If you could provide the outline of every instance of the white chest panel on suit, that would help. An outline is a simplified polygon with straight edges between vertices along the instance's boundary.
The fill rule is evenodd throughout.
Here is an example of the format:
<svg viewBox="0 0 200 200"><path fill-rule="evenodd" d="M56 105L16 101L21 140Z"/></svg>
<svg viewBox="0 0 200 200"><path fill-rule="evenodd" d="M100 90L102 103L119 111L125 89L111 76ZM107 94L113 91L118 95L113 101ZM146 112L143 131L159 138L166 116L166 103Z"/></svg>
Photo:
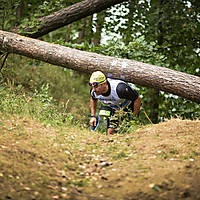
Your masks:
<svg viewBox="0 0 200 200"><path fill-rule="evenodd" d="M125 83L124 81L112 79L109 78L107 79L110 84L111 91L110 92L109 96L100 95L96 95L96 93L92 91L91 93L92 93L95 98L99 100L104 104L109 106L117 110L121 110L120 109L125 107L131 103L131 101L126 99L123 99L119 98L118 93L117 95L117 91L116 89L119 83Z"/></svg>

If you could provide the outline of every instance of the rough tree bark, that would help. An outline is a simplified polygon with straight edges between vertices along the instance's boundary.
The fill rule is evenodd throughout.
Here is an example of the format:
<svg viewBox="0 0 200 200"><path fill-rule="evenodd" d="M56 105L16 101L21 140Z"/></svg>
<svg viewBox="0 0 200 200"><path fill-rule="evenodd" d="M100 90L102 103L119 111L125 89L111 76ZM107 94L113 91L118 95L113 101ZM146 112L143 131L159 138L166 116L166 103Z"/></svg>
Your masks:
<svg viewBox="0 0 200 200"><path fill-rule="evenodd" d="M83 18L99 12L119 3L121 3L129 0L86 0L79 3L77 3L69 7L60 10L50 15L43 17L39 19L39 26L38 26L31 28L27 27L22 30L21 31L24 35L29 37L36 38L40 37L46 34L59 28L72 23L73 22ZM22 27L18 27L13 30L13 32L18 32L19 29L22 29Z"/></svg>
<svg viewBox="0 0 200 200"><path fill-rule="evenodd" d="M70 48L55 44L51 44L46 42L22 36L13 33L2 31L0 31L0 49L6 51L10 53L14 53L22 55L67 68L88 73L90 73L97 70L101 70L109 76L115 78L119 78L130 82L168 92L193 101L200 104L200 77L176 71L163 67L161 67L132 60L116 58L108 56L98 55L100 54L86 52Z"/></svg>

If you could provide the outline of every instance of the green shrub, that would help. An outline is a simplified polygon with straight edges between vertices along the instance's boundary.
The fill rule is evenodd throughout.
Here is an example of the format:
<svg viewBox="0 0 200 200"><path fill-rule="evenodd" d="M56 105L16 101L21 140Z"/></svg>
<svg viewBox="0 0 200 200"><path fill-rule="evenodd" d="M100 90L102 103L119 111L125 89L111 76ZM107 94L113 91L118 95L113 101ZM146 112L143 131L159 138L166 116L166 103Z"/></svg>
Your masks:
<svg viewBox="0 0 200 200"><path fill-rule="evenodd" d="M35 60L15 55L9 55L7 62L2 71L2 75L1 79L2 83L6 83L10 87L17 87L20 85L22 91L28 96L33 99L33 97L44 101L45 106L48 106L48 101L52 100L60 112L64 112L67 117L71 119L72 117L68 117L69 112L73 115L73 120L79 121L83 124L88 123L89 109L89 91L88 82L89 76L85 74L76 72L72 70L52 65ZM48 95L52 97L47 100L44 91L48 84ZM34 116L38 112L33 107L31 113L35 113ZM32 101L30 103L34 104ZM35 104L39 107L39 105Z"/></svg>
<svg viewBox="0 0 200 200"><path fill-rule="evenodd" d="M57 103L53 97L49 95L49 84L43 85L42 86L40 90L35 90L30 96L29 93L24 93L25 89L22 85L18 85L17 87L11 87L4 83L5 84L1 84L0 89L0 112L1 112L8 115L12 115L16 114L22 116L29 116L35 119L37 119L46 124L55 125L60 125L69 124L74 125L75 123L75 119L71 113L66 113L64 109L63 110L58 107Z"/></svg>

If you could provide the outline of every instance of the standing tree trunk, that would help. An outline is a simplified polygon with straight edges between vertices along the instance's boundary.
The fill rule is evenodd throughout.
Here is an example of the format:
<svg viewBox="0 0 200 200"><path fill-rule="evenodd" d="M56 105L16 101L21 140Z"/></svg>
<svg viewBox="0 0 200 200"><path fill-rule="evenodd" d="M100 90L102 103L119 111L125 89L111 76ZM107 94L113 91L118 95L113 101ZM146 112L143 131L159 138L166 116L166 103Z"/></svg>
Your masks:
<svg viewBox="0 0 200 200"><path fill-rule="evenodd" d="M160 94L159 90L154 89L150 89L150 91L148 93L150 100L150 108L151 112L150 113L150 117L153 123L158 123L159 119L158 120L159 114L158 112L159 108L159 94ZM163 31L162 16L163 14L161 10L162 10L163 0L159 0L157 5L158 13L158 20L159 22L157 28L157 32L158 38L157 38L159 47L160 46L161 48L163 44Z"/></svg>
<svg viewBox="0 0 200 200"><path fill-rule="evenodd" d="M23 9L24 5L24 3L25 2L21 1L17 8L16 16L19 18L23 17L22 16Z"/></svg>
<svg viewBox="0 0 200 200"><path fill-rule="evenodd" d="M149 116L151 120L154 123L158 123L159 121L159 117L158 119L159 113L159 95L160 91L156 89L148 88L147 91L146 95L148 96L146 98L148 99L149 97L149 102L148 106L150 110L150 112Z"/></svg>
<svg viewBox="0 0 200 200"><path fill-rule="evenodd" d="M126 29L123 38L124 36L124 41L127 46L130 42L134 41L133 40L132 31L133 29L134 19L133 15L134 17L134 6L135 2L131 1L129 3L129 10L127 23L127 27Z"/></svg>
<svg viewBox="0 0 200 200"><path fill-rule="evenodd" d="M79 42L79 44L85 41L86 41L90 44L91 44L92 36L92 27L93 23L92 25L93 16L89 16L89 17L82 19L80 21L81 24L79 30L78 29L79 37L77 41L78 44Z"/></svg>
<svg viewBox="0 0 200 200"><path fill-rule="evenodd" d="M40 60L52 64L79 71L83 71L87 73L92 73L93 71L100 70L109 76L115 78L119 78L124 80L130 82L164 91L186 98L200 104L200 77L173 70L166 68L140 62L132 60L117 58L82 51L70 48L55 44L51 44L46 42L18 35L10 32L0 31L0 49L6 51L10 53L14 53L26 56L32 58Z"/></svg>
<svg viewBox="0 0 200 200"><path fill-rule="evenodd" d="M93 39L94 37L93 41L95 46L99 46L100 42L101 42L101 38L102 30L104 24L105 18L105 11L103 11L97 14L96 27L96 32L94 34Z"/></svg>
<svg viewBox="0 0 200 200"><path fill-rule="evenodd" d="M77 44L78 42L79 44L83 42L85 37L85 31L86 23L87 23L85 18L84 18L80 20L80 25L78 31L78 35L79 35L77 40Z"/></svg>

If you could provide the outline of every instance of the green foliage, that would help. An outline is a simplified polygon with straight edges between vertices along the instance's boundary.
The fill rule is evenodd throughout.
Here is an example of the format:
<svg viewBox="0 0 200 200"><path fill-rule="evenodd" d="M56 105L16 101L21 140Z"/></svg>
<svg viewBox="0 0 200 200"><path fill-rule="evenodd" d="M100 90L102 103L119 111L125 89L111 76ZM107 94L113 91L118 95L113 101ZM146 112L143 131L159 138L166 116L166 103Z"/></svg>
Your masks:
<svg viewBox="0 0 200 200"><path fill-rule="evenodd" d="M183 119L196 119L200 118L200 105L191 101L178 97L174 95L161 92L161 97L163 100L161 104L159 106L159 115L163 117L163 118L180 117Z"/></svg>
<svg viewBox="0 0 200 200"><path fill-rule="evenodd" d="M40 6L39 4L37 11L36 9L36 13L35 16L42 16L40 15L45 16L51 14L63 8L65 8L74 4L80 2L80 0L72 0L74 1L69 0L65 1L67 0L46 0L42 2L40 2Z"/></svg>
<svg viewBox="0 0 200 200"><path fill-rule="evenodd" d="M26 92L30 95L36 91L34 90L40 91L43 85L49 85L48 91L50 95L54 98L57 103L59 108L65 109L65 112L74 114L76 119L78 119L84 123L88 121L89 111L89 98L88 75L75 72L71 70L63 68L40 62L36 60L30 59L25 58L25 57L10 55L9 59L2 71L2 80L7 82L8 80L12 82L14 86L21 85L23 86ZM15 63L21 63L16 65Z"/></svg>
<svg viewBox="0 0 200 200"><path fill-rule="evenodd" d="M108 45L104 45L96 49L96 52L111 56L131 59L147 63L170 68L170 63L167 57L158 50L160 49L157 43L153 42L148 43L143 36L142 36L132 41L127 46L119 40L111 41ZM181 98L174 95L171 95L165 92L160 92L159 97L157 100L159 103L159 119L162 120L163 118L178 117L178 116L184 118L194 119L199 117L200 110L200 106L196 103ZM146 97L148 92L147 88L141 87L137 85L138 92L143 98L143 105L147 113L154 112L149 105L149 99ZM142 112L140 117L148 123L148 121ZM177 69L180 68L177 64Z"/></svg>
<svg viewBox="0 0 200 200"><path fill-rule="evenodd" d="M30 116L33 118L40 120L41 122L45 122L47 124L58 125L62 125L65 121L72 122L72 120L69 120L68 114L59 110L54 99L50 96L48 91L49 89L49 85L43 85L40 90L41 91L36 90L31 94L33 95L26 94L23 86L21 85L16 86L18 87L9 86L5 84L1 84L0 89L0 112L10 115L10 114L13 115Z"/></svg>
<svg viewBox="0 0 200 200"><path fill-rule="evenodd" d="M72 71L57 67L40 63L27 59L14 56L12 63L8 62L6 68L3 68L1 77L0 94L1 101L0 102L0 112L12 114L28 115L50 124L60 124L68 123L73 125L78 123L83 125L88 122L89 108L85 105L90 103L87 99L89 91L87 86L84 82L84 75L82 79ZM18 60L20 58L22 65L14 66L12 65L14 60Z"/></svg>
<svg viewBox="0 0 200 200"><path fill-rule="evenodd" d="M18 28L18 33L21 34L28 33L26 32L31 33L33 33L37 31L41 23L38 19L34 17L30 17L29 19L27 18L25 18L21 21L21 25L19 29ZM27 29L25 33L24 30L26 28L29 27L29 28L28 32Z"/></svg>
<svg viewBox="0 0 200 200"><path fill-rule="evenodd" d="M105 26L106 35L112 35L117 34L117 36L122 38L123 42L127 44L139 36L143 35L148 42L155 42L159 44L159 51L168 58L168 62L170 62L171 66L179 66L178 70L194 74L195 68L199 68L200 61L199 56L199 36L198 31L200 27L199 18L200 6L200 2L197 0L181 1L183 0L163 1L144 1L136 0L135 2L131 1L122 5L116 5L114 8L107 12L107 23Z"/></svg>
<svg viewBox="0 0 200 200"><path fill-rule="evenodd" d="M167 62L167 57L165 56L161 53L159 53L156 42L151 42L149 43L146 41L144 36L139 36L141 37L136 38L131 42L127 45L125 45L122 41L118 40L115 41L111 40L110 41L108 45L103 45L101 48L97 49L98 52L103 54L121 58L125 58L132 59L143 62L156 65L161 66L169 67L169 64Z"/></svg>
<svg viewBox="0 0 200 200"><path fill-rule="evenodd" d="M143 125L144 125L144 121L143 121L139 118L138 118L131 116L130 118L126 117L128 118L122 120L120 123L119 129L117 133L119 134L128 133L132 133L137 130L137 129Z"/></svg>
<svg viewBox="0 0 200 200"><path fill-rule="evenodd" d="M13 28L13 25L17 23L18 19L16 17L17 7L19 6L20 0L1 0L0 3L0 29L3 30L9 30L12 26Z"/></svg>
<svg viewBox="0 0 200 200"><path fill-rule="evenodd" d="M43 1L35 0L29 1L31 0L23 0L25 1L19 0L1 0L0 3L0 24L1 28L0 29L9 31L10 30L19 25L18 32L21 34L25 33L24 32L24 28L28 28L31 33L35 32L41 23L42 22L38 19L51 14L63 8L65 8L72 5L72 4L80 2L80 0L73 1L57 0L49 0ZM35 28L32 30L30 29Z"/></svg>
<svg viewBox="0 0 200 200"><path fill-rule="evenodd" d="M106 38L113 38L104 45L100 45L96 48L92 41L95 34L95 29L98 25L97 21L94 17L88 18L85 22L81 20L52 32L43 37L43 40L82 50L99 53L116 57L132 59L148 63L166 67L192 74L200 76L199 41L199 1L195 0L184 1L180 0L176 1L144 1L136 0L117 5L106 11L106 14L101 35ZM41 89L44 85L48 85L48 91L52 97L56 100L59 107L65 109L66 113L71 113L86 123L89 112L88 106L89 92L87 86L88 75L79 74L70 70L63 69L33 60L16 57L10 59L3 71L3 78L4 82L11 82L15 86L22 85L25 91L32 94ZM1 29L6 30L10 30L15 26L20 24L22 28L39 26L39 22L38 18L45 16L76 3L81 1L52 0L40 1L39 0L25 1L2 0L0 3L0 21ZM160 119L166 117L177 116L186 117L192 119L198 117L200 105L166 93L160 92L157 102L159 103L159 114ZM152 90L144 87L137 86L137 89L143 98L143 104L147 113L158 112L158 111L151 108L151 95ZM81 30L86 33L82 39L81 43L77 44ZM143 113L141 113L141 118L148 121ZM93 33L88 37L90 30ZM86 117L83 118L83 112Z"/></svg>
<svg viewBox="0 0 200 200"><path fill-rule="evenodd" d="M198 31L200 27L199 18L200 2L196 0L186 1L178 0L174 1L143 1L138 0L125 3L116 12L114 8L107 12L108 19L105 28L106 35L114 36L106 47L106 50L99 49L99 52L109 55L136 60L161 66L168 67L172 69L199 76L200 72L199 68L200 64L199 37ZM197 104L169 94L160 93L155 100L151 95L152 91L147 88L140 88L140 92L143 96L143 101L145 101L145 108L148 113L153 113L160 112L160 117L178 116L179 115L192 119L198 117L200 106ZM152 103L151 100L157 101L158 108L151 108ZM143 40L136 45L138 37ZM121 43L116 42L120 37ZM131 43L134 44L130 49Z"/></svg>

